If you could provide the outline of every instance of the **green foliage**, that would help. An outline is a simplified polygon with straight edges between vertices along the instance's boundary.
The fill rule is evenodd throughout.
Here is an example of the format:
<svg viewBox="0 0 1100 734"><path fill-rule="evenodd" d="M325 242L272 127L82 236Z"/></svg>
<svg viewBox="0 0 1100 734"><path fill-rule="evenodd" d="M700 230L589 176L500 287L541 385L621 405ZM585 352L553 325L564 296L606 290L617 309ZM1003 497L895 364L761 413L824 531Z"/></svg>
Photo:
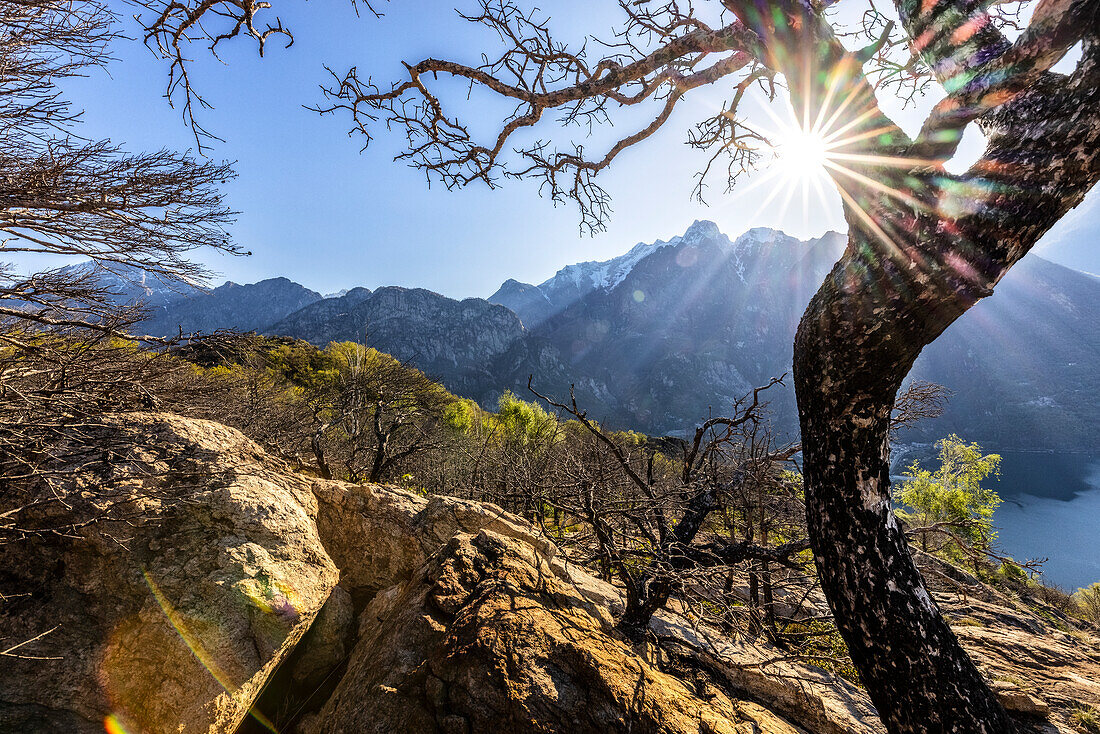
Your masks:
<svg viewBox="0 0 1100 734"><path fill-rule="evenodd" d="M474 401L467 399L460 399L450 403L443 411L443 424L452 431L461 435L469 433L473 428L479 417L480 410Z"/></svg>
<svg viewBox="0 0 1100 734"><path fill-rule="evenodd" d="M335 359L328 350L322 351L305 342L296 341L292 343L275 343L263 350L267 369L296 386L311 389L331 380L336 369Z"/></svg>
<svg viewBox="0 0 1100 734"><path fill-rule="evenodd" d="M1091 707L1082 705L1075 708L1070 715L1070 719L1073 725L1079 730L1088 734L1100 734L1100 713L1095 709Z"/></svg>
<svg viewBox="0 0 1100 734"><path fill-rule="evenodd" d="M496 416L497 425L503 429L505 437L516 440L525 445L539 444L546 437L557 433L558 421L556 417L548 412L541 405L521 400L508 390L498 399L498 412Z"/></svg>
<svg viewBox="0 0 1100 734"><path fill-rule="evenodd" d="M997 570L997 574L1004 579L1017 584L1027 584L1029 580L1027 572L1024 568L1010 559L1005 559L1001 564Z"/></svg>
<svg viewBox="0 0 1100 734"><path fill-rule="evenodd" d="M933 471L922 469L915 461L908 469L909 478L898 484L894 497L911 511L898 513L919 528L939 527L940 532L926 531L921 533L921 543L929 550L929 540L938 536L952 539L931 549L956 559L961 551L956 538L978 549L988 549L996 538L992 526L992 517L1001 500L997 492L982 483L991 476L998 476L1001 456L994 454L983 455L979 444L966 442L953 434L938 442L940 466Z"/></svg>
<svg viewBox="0 0 1100 734"><path fill-rule="evenodd" d="M1088 587L1079 589L1072 597L1076 605L1078 612L1090 623L1094 625L1100 626L1100 582L1096 582Z"/></svg>
<svg viewBox="0 0 1100 734"><path fill-rule="evenodd" d="M791 489L796 497L804 498L804 479L803 474L799 471L785 469L780 472L780 481Z"/></svg>

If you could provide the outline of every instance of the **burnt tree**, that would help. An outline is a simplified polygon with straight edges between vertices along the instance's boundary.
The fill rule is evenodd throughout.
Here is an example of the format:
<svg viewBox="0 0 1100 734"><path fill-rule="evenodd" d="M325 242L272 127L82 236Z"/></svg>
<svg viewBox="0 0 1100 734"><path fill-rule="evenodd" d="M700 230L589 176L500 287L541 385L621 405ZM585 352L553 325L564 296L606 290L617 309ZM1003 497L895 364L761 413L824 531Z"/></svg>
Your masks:
<svg viewBox="0 0 1100 734"><path fill-rule="evenodd" d="M732 507L731 497L747 487L761 483L772 484L781 467L800 451L800 445L774 446L770 433L762 426L767 405L760 396L783 379L778 377L735 402L731 416L713 417L698 425L691 440L671 438L660 440L673 449L670 462L676 469L674 482L655 471L657 448L645 446L645 468L638 466L618 437L602 428L579 407L571 388L569 403L561 402L535 391L529 377L528 388L539 399L576 421L593 440L598 453L609 457L631 491L626 497L607 492L608 479L590 457L574 457L575 469L565 471L577 491L571 501L556 496L548 502L572 517L582 518L592 530L601 564L614 572L625 591L624 609L617 626L630 640L644 639L652 618L682 588L684 577L709 569L725 569L743 562L773 563L798 569L796 556L809 547L804 537L771 547L749 535L735 542L704 531L713 514Z"/></svg>

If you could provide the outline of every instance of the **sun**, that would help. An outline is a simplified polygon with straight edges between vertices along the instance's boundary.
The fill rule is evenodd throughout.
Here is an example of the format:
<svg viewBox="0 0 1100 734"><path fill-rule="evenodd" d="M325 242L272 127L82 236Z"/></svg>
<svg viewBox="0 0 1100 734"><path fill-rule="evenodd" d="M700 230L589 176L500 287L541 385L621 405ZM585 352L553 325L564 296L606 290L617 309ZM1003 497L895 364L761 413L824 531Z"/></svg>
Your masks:
<svg viewBox="0 0 1100 734"><path fill-rule="evenodd" d="M781 131L776 140L775 151L775 165L782 176L792 182L820 177L824 173L829 158L830 146L829 141L816 130L804 130L795 126Z"/></svg>

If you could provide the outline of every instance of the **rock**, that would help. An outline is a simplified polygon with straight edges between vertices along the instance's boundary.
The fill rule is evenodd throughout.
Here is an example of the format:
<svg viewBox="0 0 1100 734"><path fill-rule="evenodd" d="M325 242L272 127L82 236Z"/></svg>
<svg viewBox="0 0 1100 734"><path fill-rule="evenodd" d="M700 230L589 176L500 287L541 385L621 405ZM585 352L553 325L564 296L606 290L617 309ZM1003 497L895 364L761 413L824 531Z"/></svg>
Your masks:
<svg viewBox="0 0 1100 734"><path fill-rule="evenodd" d="M753 644L743 639L732 639L693 625L674 613L662 611L655 616L651 626L657 634L669 639L679 639L691 649L693 657L706 663L708 668L723 677L729 689L740 691L815 734L882 734L885 730L878 718L877 712L866 693L850 683L819 668L787 661L784 652L765 644Z"/></svg>
<svg viewBox="0 0 1100 734"><path fill-rule="evenodd" d="M322 547L315 525L316 503L308 482L286 471L235 430L210 422L156 414L107 417L95 438L105 446L121 437L140 450L100 475L80 474L65 480L73 493L94 493L98 502L126 508L126 518L90 524L67 537L45 535L0 546L3 594L30 592L28 596L8 598L0 608L0 640L26 640L50 629L54 630L19 651L36 659L7 659L0 669L0 731L66 732L173 732L231 732L241 721L264 682L309 626L337 581L337 570Z"/></svg>
<svg viewBox="0 0 1100 734"><path fill-rule="evenodd" d="M715 689L698 697L681 682L644 662L628 645L609 634L602 619L588 612L589 604L567 579L561 578L537 549L521 539L483 528L477 535L458 531L410 580L378 593L360 616L360 636L345 677L318 716L310 721L312 733L416 731L446 734L492 731L523 732L708 732L733 734L743 730L794 734L800 730L763 708L734 701Z"/></svg>
<svg viewBox="0 0 1100 734"><path fill-rule="evenodd" d="M427 553L419 539L414 521L426 504L426 500L411 493L375 485L355 486L340 482L317 479L312 484L318 503L317 527L327 552L341 571L341 584L350 594L360 608L380 590L406 579L426 561Z"/></svg>
<svg viewBox="0 0 1100 734"><path fill-rule="evenodd" d="M621 604L618 591L562 557L557 548L527 523L493 505L304 477L235 431L210 422L157 413L107 417L91 437L99 453L64 478L66 492L107 515L66 536L46 533L0 547L0 649L29 640L0 666L0 731L153 733L352 732L657 732L878 734L883 730L864 692L822 670L787 660L776 650L717 635L670 611L657 615L652 628L664 642L662 649L630 647L613 629ZM964 596L938 591L935 595L967 649L1029 731L1072 732L1072 711L1079 706L1100 708L1100 646L1095 637L1066 626L1064 618L990 591ZM44 526L53 521L47 506L26 509L21 520Z"/></svg>
<svg viewBox="0 0 1100 734"><path fill-rule="evenodd" d="M559 576L575 588L590 612L610 622L611 616L621 605L619 594L611 585L598 581L578 567L558 557L557 548L526 523L494 505L438 496L424 498L403 490L375 485L352 485L341 482L317 479L312 486L318 501L318 528L325 548L341 570L341 586L350 592L360 608L381 590L411 578L429 558L459 532L474 533L487 529L522 542L540 554Z"/></svg>
<svg viewBox="0 0 1100 734"><path fill-rule="evenodd" d="M1008 710L1030 717L1046 718L1056 731L1069 733L1078 731L1072 722L1073 710L1083 706L1100 709L1100 640L1090 634L1075 630L1069 635L1057 629L1054 621L1041 617L1018 601L996 593L991 602L976 597L938 594L937 601L951 620L957 620L951 627L980 668L989 677L1003 704Z"/></svg>
<svg viewBox="0 0 1100 734"><path fill-rule="evenodd" d="M1024 715L1045 718L1050 714L1050 708L1044 701L1019 688L1016 684L1005 681L993 681L991 686L998 699L1004 708L1011 712Z"/></svg>

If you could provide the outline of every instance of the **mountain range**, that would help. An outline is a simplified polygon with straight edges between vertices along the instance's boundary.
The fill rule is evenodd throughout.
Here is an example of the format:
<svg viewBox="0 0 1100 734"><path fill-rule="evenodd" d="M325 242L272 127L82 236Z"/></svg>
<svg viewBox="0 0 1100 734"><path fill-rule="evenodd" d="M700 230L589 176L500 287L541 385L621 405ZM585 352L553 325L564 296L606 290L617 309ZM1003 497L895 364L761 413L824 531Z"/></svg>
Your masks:
<svg viewBox="0 0 1100 734"><path fill-rule="evenodd" d="M230 282L209 291L166 289L135 278L119 286L120 298L142 298L153 313L141 328L154 336L229 328L300 338L321 346L335 340L359 340L419 367L454 391L492 407L504 389L525 394L529 374L540 392L564 396L574 385L578 402L600 421L654 433L679 433L710 415L726 412L734 400L790 368L793 334L804 307L845 247L846 237L835 231L805 242L772 229L752 229L731 241L713 222L697 221L680 237L639 244L612 260L569 265L538 286L509 279L488 299L455 300L421 288L356 288L326 297L282 277L242 286ZM1100 279L1029 255L1006 276L993 296L977 304L919 357L912 377L942 383L954 393L944 416L908 432L907 441L929 441L952 432L994 448L1093 450L1100 442ZM778 431L792 435L797 429L792 390L772 390L772 406Z"/></svg>

